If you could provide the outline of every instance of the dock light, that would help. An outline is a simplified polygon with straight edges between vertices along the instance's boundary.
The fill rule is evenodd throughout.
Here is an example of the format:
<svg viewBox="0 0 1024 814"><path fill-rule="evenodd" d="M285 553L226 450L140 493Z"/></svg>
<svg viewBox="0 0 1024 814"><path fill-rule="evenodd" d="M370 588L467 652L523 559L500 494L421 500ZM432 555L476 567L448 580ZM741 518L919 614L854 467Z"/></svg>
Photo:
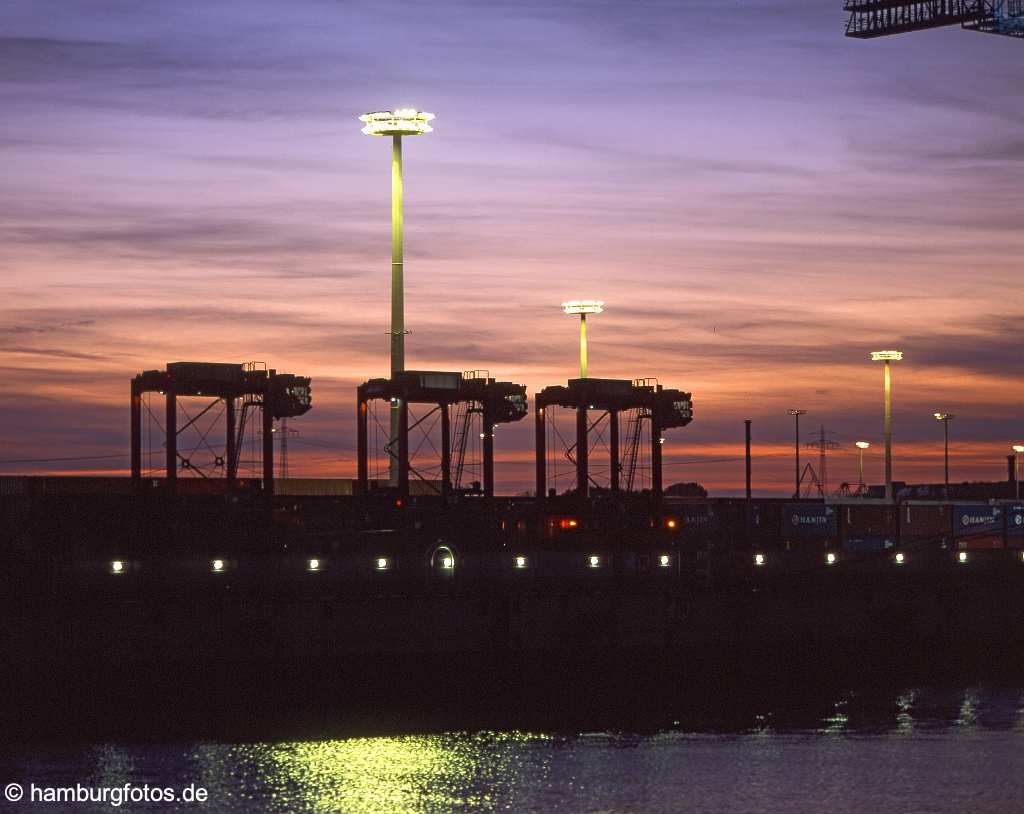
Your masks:
<svg viewBox="0 0 1024 814"><path fill-rule="evenodd" d="M560 304L567 315L580 315L580 378L587 378L588 365L587 348L587 337L586 322L588 314L599 314L603 312L604 302L599 300L571 300Z"/></svg>
<svg viewBox="0 0 1024 814"><path fill-rule="evenodd" d="M1023 563L1024 561L1024 552L1021 552L1021 559Z"/></svg>
<svg viewBox="0 0 1024 814"><path fill-rule="evenodd" d="M659 558L659 563L660 567L669 567L671 563L670 555L662 554Z"/></svg>
<svg viewBox="0 0 1024 814"><path fill-rule="evenodd" d="M389 569L391 564L389 558L385 557L378 557L375 562L375 569L378 571L385 571Z"/></svg>
<svg viewBox="0 0 1024 814"><path fill-rule="evenodd" d="M599 568L601 565L601 557L596 555L591 555L588 560L589 568Z"/></svg>
<svg viewBox="0 0 1024 814"><path fill-rule="evenodd" d="M447 570L451 570L454 566L454 558L449 555L445 555L441 560L441 568Z"/></svg>
<svg viewBox="0 0 1024 814"><path fill-rule="evenodd" d="M897 565L902 565L905 561L905 557L903 552L895 553L894 560Z"/></svg>
<svg viewBox="0 0 1024 814"><path fill-rule="evenodd" d="M402 137L423 135L432 132L431 121L435 118L434 114L409 108L371 112L362 115L358 118L364 125L362 132L369 136L392 137L391 183L392 215L390 357L392 379L405 368L404 347L405 331L404 312L404 237ZM389 448L397 448L399 409L397 399L392 401L390 416ZM389 483L396 487L398 479L398 460L390 456L389 471Z"/></svg>
<svg viewBox="0 0 1024 814"><path fill-rule="evenodd" d="M217 573L223 572L225 569L225 564L224 560L220 559L215 559L211 561L211 568L212 572Z"/></svg>
<svg viewBox="0 0 1024 814"><path fill-rule="evenodd" d="M766 562L766 558L764 554L758 553L754 555L754 564L759 567L764 566Z"/></svg>
<svg viewBox="0 0 1024 814"><path fill-rule="evenodd" d="M961 551L958 555L958 561L962 564L966 564L968 561L968 556L966 552Z"/></svg>
<svg viewBox="0 0 1024 814"><path fill-rule="evenodd" d="M528 562L527 558L521 555L514 558L514 567L517 569L523 569L527 568Z"/></svg>
<svg viewBox="0 0 1024 814"><path fill-rule="evenodd" d="M902 352L897 350L883 350L871 352L870 356L873 361L882 361L884 365L884 423L885 445L885 499L891 501L893 497L892 480L892 418L891 403L892 383L891 362L901 360L903 356Z"/></svg>
<svg viewBox="0 0 1024 814"><path fill-rule="evenodd" d="M125 563L120 560L115 560L111 562L111 573L116 574L120 574L124 572L125 568Z"/></svg>
<svg viewBox="0 0 1024 814"><path fill-rule="evenodd" d="M316 558L313 558L308 561L308 570L312 572L319 571L321 566L320 560Z"/></svg>
<svg viewBox="0 0 1024 814"><path fill-rule="evenodd" d="M669 529L675 529L677 526L677 521L671 518L667 520L666 525Z"/></svg>
<svg viewBox="0 0 1024 814"><path fill-rule="evenodd" d="M837 557L835 553L830 552L826 554L826 563L829 565L835 565L837 562Z"/></svg>

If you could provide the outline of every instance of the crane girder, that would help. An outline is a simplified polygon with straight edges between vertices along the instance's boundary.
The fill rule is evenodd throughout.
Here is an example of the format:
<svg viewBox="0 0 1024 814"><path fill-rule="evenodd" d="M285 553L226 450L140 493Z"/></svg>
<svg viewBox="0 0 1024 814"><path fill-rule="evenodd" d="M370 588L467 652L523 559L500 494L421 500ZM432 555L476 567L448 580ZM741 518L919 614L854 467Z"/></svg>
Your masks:
<svg viewBox="0 0 1024 814"><path fill-rule="evenodd" d="M844 0L844 9L847 13L846 36L854 38L867 39L958 24L965 29L1024 38L1024 0Z"/></svg>

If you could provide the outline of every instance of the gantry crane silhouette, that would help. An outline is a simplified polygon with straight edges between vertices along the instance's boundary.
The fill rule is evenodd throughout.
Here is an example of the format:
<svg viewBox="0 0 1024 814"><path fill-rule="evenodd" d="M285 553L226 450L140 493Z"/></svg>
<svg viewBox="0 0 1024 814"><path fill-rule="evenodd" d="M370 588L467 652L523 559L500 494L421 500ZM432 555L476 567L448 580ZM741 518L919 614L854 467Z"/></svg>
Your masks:
<svg viewBox="0 0 1024 814"><path fill-rule="evenodd" d="M1024 0L844 0L844 10L848 12L845 36L862 39L867 39L958 24L965 29L1020 38L1024 37Z"/></svg>

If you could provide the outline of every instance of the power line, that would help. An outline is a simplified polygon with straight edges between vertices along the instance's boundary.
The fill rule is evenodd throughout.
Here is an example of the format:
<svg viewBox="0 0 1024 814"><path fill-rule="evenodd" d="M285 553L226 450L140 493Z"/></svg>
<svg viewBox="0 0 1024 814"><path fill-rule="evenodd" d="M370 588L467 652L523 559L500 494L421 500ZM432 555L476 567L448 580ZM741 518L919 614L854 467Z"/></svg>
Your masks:
<svg viewBox="0 0 1024 814"><path fill-rule="evenodd" d="M332 442L321 441L305 437L292 437L291 442L303 445L310 445L323 447L345 451L354 451L353 447L349 444L340 444Z"/></svg>
<svg viewBox="0 0 1024 814"><path fill-rule="evenodd" d="M666 461L663 466L669 466L692 465L707 463L730 462L730 461L743 460L746 456L740 455L718 458L703 458L680 461ZM767 453L750 456L753 458L758 459L783 456L787 456L791 453L787 452Z"/></svg>
<svg viewBox="0 0 1024 814"><path fill-rule="evenodd" d="M72 457L40 458L34 459L6 459L0 460L0 464L40 463L63 462L82 461L121 458L126 459L130 456L126 454L111 454L109 455L80 456Z"/></svg>

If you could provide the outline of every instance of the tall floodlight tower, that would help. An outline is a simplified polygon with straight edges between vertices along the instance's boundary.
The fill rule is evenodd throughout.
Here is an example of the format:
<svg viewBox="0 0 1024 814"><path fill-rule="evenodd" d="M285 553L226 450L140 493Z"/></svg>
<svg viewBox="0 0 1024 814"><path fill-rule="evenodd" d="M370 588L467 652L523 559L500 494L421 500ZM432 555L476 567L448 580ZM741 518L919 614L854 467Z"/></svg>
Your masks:
<svg viewBox="0 0 1024 814"><path fill-rule="evenodd" d="M391 188L392 193L391 290L390 349L391 377L404 370L404 340L406 332L404 321L404 253L402 137L420 135L432 132L431 121L435 118L434 114L407 108L367 113L358 118L364 123L362 133L373 136L392 136ZM398 464L394 451L397 445L400 404L394 401L391 406L389 447L391 451L389 471L391 485L397 484Z"/></svg>
<svg viewBox="0 0 1024 814"><path fill-rule="evenodd" d="M572 300L561 304L565 314L580 315L580 378L587 378L588 372L587 343L587 314L598 314L603 312L604 301L596 300Z"/></svg>
<svg viewBox="0 0 1024 814"><path fill-rule="evenodd" d="M892 479L892 422L891 401L892 383L891 362L901 360L903 356L902 352L897 350L884 350L872 352L870 356L873 361L882 361L884 365L884 426L885 448L885 500L892 500L893 496Z"/></svg>
<svg viewBox="0 0 1024 814"><path fill-rule="evenodd" d="M949 486L949 421L955 419L955 414L940 412L936 412L932 414L936 420L943 422L944 428L944 496L948 498Z"/></svg>
<svg viewBox="0 0 1024 814"><path fill-rule="evenodd" d="M863 493L866 488L864 477L864 451L870 447L870 443L865 441L856 441L855 444L859 451L859 477L858 492Z"/></svg>
<svg viewBox="0 0 1024 814"><path fill-rule="evenodd" d="M806 414L807 410L793 408L787 410L787 414L793 416L795 420L795 485L794 498L800 498L800 493L801 472L800 467L800 435L799 426L800 416Z"/></svg>

